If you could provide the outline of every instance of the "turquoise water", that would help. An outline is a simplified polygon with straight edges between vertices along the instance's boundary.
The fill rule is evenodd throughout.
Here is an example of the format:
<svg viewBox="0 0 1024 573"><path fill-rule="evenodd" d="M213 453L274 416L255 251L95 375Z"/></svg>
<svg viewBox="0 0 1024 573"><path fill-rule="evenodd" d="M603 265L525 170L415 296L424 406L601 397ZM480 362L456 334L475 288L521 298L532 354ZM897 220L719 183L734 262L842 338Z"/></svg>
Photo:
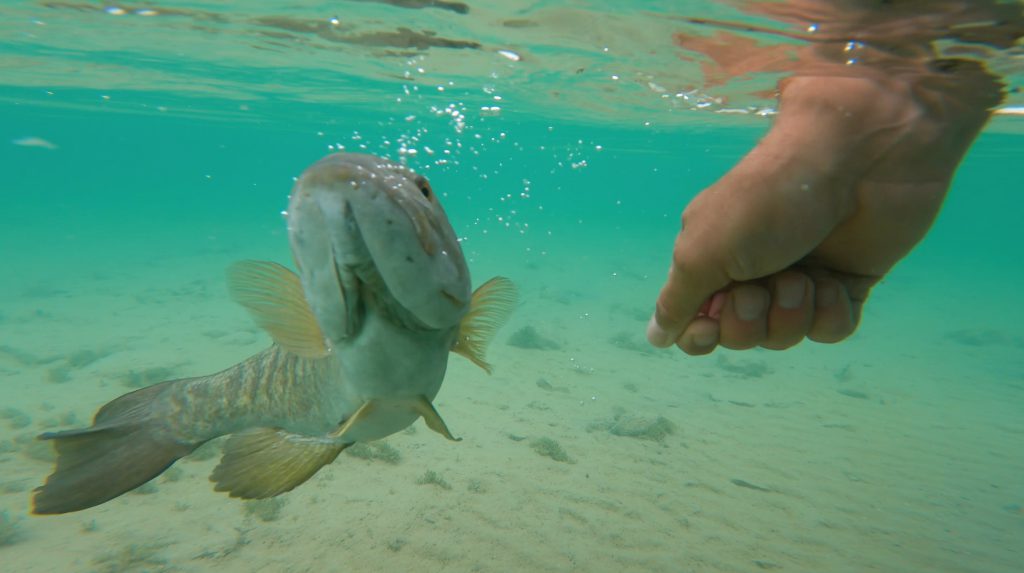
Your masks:
<svg viewBox="0 0 1024 573"><path fill-rule="evenodd" d="M700 359L648 348L643 333L667 267L682 206L734 164L770 126L770 118L715 113L660 96L695 86L701 76L654 33L682 26L644 11L668 11L661 2L638 3L631 10L560 3L475 3L467 16L442 8L408 10L382 3L347 2L339 16L349 35L407 27L483 44L482 50L347 43L318 27L337 7L311 3L283 9L261 2L242 9L218 2L166 4L166 17L103 10L99 4L15 2L4 25L3 54L11 64L0 88L0 162L6 179L0 216L0 248L6 264L0 289L0 562L2 571L1016 571L1024 560L1024 312L1017 300L1024 275L1019 228L1024 145L1018 116L998 117L971 148L932 232L874 291L857 334L838 345L803 344L786 352L720 350ZM137 386L221 370L268 346L269 340L226 295L223 269L237 259L291 261L282 212L295 176L338 145L405 160L430 179L459 235L477 285L499 273L518 282L522 303L489 350L496 372L490 377L456 356L436 404L461 443L447 443L420 424L385 440L397 457L344 455L305 485L271 503L251 504L215 493L207 479L217 452L182 461L141 490L84 512L52 517L29 516L31 491L52 471L51 454L32 438L41 432L86 425L99 406ZM540 456L545 438L560 444L570 461ZM622 32L643 23L651 38ZM539 349L521 345L524 328Z"/></svg>

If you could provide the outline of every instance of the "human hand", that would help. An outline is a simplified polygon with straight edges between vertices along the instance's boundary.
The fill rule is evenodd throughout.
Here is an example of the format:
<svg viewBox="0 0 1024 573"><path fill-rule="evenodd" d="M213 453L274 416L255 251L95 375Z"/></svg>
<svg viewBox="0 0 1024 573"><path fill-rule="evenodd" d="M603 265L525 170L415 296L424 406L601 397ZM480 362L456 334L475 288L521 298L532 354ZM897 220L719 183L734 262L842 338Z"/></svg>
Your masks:
<svg viewBox="0 0 1024 573"><path fill-rule="evenodd" d="M957 61L950 70L913 77L871 74L864 77L796 76L780 85L779 113L775 125L754 150L720 180L697 196L685 209L669 275L648 328L648 341L661 348L675 343L687 354L708 354L718 346L742 350L756 346L784 349L806 339L832 343L848 337L856 328L869 290L920 241L937 215L958 163L1000 99L1000 83L974 63Z"/></svg>

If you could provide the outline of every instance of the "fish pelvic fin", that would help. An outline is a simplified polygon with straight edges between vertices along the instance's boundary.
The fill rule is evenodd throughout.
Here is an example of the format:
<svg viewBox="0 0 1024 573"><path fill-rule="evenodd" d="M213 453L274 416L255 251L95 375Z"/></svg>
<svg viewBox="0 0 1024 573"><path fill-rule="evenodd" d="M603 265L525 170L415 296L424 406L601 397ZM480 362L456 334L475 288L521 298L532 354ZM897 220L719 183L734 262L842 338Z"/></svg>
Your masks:
<svg viewBox="0 0 1024 573"><path fill-rule="evenodd" d="M351 416L344 421L335 432L331 433L330 437L339 440L343 440L352 428L363 422L369 422L370 417L382 409L395 408L409 409L422 417L428 427L451 441L461 441L462 439L453 436L445 423L428 398L422 394L413 398L394 400L390 400L385 404L378 400L368 400Z"/></svg>
<svg viewBox="0 0 1024 573"><path fill-rule="evenodd" d="M327 355L329 351L323 334L306 299L300 278L296 274L280 264L267 261L244 260L232 264L227 271L227 283L230 297L247 310L256 323L268 333L279 346L292 353L305 358L319 358Z"/></svg>
<svg viewBox="0 0 1024 573"><path fill-rule="evenodd" d="M488 373L492 373L492 368L485 358L486 350L496 333L507 321L518 301L518 289L510 279L498 276L491 279L476 289L472 296L469 310L460 322L458 334L451 350L465 357L482 368Z"/></svg>
<svg viewBox="0 0 1024 573"><path fill-rule="evenodd" d="M421 395L414 403L414 410L421 415L428 428L440 434L449 440L454 441L461 441L463 438L457 438L452 435L447 426L430 401L426 396Z"/></svg>
<svg viewBox="0 0 1024 573"><path fill-rule="evenodd" d="M377 403L373 399L365 402L358 408L356 412L346 419L331 435L333 437L337 439L343 439L353 426L361 422L366 421L371 414L377 409Z"/></svg>
<svg viewBox="0 0 1024 573"><path fill-rule="evenodd" d="M33 492L32 514L59 514L82 510L99 505L133 489L156 477L176 461L199 445L180 441L168 430L154 410L160 395L172 381L134 391L111 401L97 413L92 427L44 434L38 438L52 442L57 455L55 469L43 485Z"/></svg>
<svg viewBox="0 0 1024 573"><path fill-rule="evenodd" d="M227 441L221 461L211 474L210 480L216 483L214 490L226 492L232 497L247 499L265 499L288 492L305 482L324 466L333 462L342 451L350 445L325 436L309 436L291 433L276 428L252 428L233 434Z"/></svg>

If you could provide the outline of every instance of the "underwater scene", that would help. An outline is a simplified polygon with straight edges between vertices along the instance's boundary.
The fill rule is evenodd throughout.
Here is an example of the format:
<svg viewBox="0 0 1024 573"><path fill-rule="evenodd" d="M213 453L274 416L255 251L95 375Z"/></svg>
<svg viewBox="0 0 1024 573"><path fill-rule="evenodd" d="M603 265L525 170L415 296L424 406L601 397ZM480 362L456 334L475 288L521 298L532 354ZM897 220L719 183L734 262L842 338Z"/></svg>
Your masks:
<svg viewBox="0 0 1024 573"><path fill-rule="evenodd" d="M1024 5L1019 2L865 1L358 0L121 2L9 0L0 7L0 169L4 175L0 235L0 572L510 572L1015 572L1024 564L1024 243L1021 233L1024 181ZM929 87L962 73L964 98L927 108L960 130L945 161L941 128L915 143L940 155L878 160L901 185L930 164L948 176L966 147L934 225L872 289L854 333L836 344L728 344L703 354L656 347L645 336L670 267L683 209L739 163L790 112L777 100L786 77L832 77L836 60L852 73L920 76ZM831 151L831 126L812 122L803 132L811 144L792 158L827 157L831 169L857 158ZM745 206L725 203L706 228L730 230ZM887 38L885 22L913 22L904 44ZM915 17L930 10L942 31L929 37ZM990 89L1000 97L974 108L956 105ZM889 245L869 242L868 259Z"/></svg>

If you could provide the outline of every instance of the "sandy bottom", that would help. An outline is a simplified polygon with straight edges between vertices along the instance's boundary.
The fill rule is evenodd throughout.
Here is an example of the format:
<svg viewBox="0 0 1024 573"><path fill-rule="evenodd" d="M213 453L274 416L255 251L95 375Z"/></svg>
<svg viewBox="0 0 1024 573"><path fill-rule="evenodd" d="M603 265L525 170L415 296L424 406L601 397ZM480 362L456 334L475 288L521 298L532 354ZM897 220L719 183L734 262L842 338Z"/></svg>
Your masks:
<svg viewBox="0 0 1024 573"><path fill-rule="evenodd" d="M0 320L0 511L0 563L4 572L103 571L453 571L669 571L673 572L830 571L945 571L990 573L1017 571L1024 560L1024 349L1018 319L982 302L951 314L964 293L950 280L941 291L924 289L926 275L909 265L879 289L856 338L831 347L807 344L786 352L720 352L700 360L647 348L641 336L658 280L639 270L664 266L621 256L532 260L523 267L515 253L498 253L475 266L477 283L498 270L515 278L522 288L523 305L492 347L492 377L456 356L436 405L461 443L449 443L420 424L385 441L401 455L397 463L344 455L305 485L272 503L252 506L213 492L207 477L217 458L181 461L151 485L91 510L53 518L28 516L29 495L51 470L46 451L30 438L41 431L86 425L97 407L139 384L220 370L263 348L268 340L224 294L221 268L237 254L210 250L142 263L142 256L75 267L60 278L25 262L17 279L4 286ZM535 448L543 438L558 444L570 460L558 462ZM510 345L508 339L526 326L535 329L518 337L546 349ZM993 285L993 299L1009 299L1011 285Z"/></svg>

